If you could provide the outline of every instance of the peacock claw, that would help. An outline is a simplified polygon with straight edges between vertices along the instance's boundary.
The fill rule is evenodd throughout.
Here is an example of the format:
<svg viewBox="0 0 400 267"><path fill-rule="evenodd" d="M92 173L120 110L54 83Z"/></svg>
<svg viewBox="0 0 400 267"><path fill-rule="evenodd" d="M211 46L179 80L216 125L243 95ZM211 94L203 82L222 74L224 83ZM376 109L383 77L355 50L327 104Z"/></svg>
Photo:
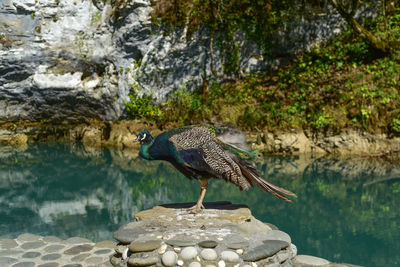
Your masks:
<svg viewBox="0 0 400 267"><path fill-rule="evenodd" d="M187 212L190 214L196 214L200 213L203 209L205 209L203 204L199 205L195 204L197 205L195 205L192 207L187 209Z"/></svg>

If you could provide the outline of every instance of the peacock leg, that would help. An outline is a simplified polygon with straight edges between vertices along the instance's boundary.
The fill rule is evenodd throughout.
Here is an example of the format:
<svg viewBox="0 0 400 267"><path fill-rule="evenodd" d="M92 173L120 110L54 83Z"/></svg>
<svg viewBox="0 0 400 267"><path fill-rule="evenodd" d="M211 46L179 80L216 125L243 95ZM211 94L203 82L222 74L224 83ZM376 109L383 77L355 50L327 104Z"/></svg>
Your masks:
<svg viewBox="0 0 400 267"><path fill-rule="evenodd" d="M208 179L206 178L201 178L197 180L199 180L201 188L200 195L196 205L188 209L188 212L191 213L195 214L200 212L204 207L202 203L205 196L208 185Z"/></svg>

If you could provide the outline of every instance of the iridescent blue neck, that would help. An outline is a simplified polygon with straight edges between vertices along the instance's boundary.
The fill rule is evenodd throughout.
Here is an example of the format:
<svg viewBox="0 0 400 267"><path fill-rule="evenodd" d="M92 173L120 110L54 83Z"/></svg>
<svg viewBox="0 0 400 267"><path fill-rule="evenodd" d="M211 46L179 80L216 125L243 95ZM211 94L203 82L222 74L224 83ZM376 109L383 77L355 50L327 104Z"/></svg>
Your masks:
<svg viewBox="0 0 400 267"><path fill-rule="evenodd" d="M140 148L139 155L141 157L148 160L152 160L154 158L152 157L151 157L148 151L149 149L152 145L154 141L155 140L151 140L151 142L150 143L146 143L142 144Z"/></svg>

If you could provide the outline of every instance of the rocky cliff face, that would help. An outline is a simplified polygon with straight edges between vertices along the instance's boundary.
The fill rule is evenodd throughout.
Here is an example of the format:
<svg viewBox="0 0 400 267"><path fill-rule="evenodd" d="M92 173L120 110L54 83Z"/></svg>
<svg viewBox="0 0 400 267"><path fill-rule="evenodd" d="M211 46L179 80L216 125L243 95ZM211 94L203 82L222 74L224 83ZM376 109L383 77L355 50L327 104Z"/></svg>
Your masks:
<svg viewBox="0 0 400 267"><path fill-rule="evenodd" d="M26 121L72 122L92 120L115 121L124 114L124 101L129 101L127 96L132 87L141 93L151 94L160 101L177 88L191 90L203 85L204 80L218 79L212 75L210 65L212 60L216 72L222 74L222 52L214 45L214 57L210 57L210 34L205 28L197 31L190 40L186 40L186 29L178 29L172 32L166 32L163 27L152 24L149 14L152 9L149 0L134 0L121 10L116 21L112 23L113 8L103 1L93 0L5 0L0 3L0 121ZM287 26L286 32L277 33L275 53L276 57L272 59L263 58L257 46L238 34L235 41L240 46L240 73L254 72L274 67L287 60L296 52L302 51L340 31L339 16L329 12L311 21L302 20Z"/></svg>

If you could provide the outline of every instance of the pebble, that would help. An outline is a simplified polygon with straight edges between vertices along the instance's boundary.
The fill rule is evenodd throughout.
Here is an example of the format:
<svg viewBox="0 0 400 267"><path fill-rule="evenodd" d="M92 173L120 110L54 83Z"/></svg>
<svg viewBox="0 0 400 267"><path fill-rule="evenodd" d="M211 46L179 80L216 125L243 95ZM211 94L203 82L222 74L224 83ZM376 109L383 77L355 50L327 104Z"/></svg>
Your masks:
<svg viewBox="0 0 400 267"><path fill-rule="evenodd" d="M245 264L247 265L243 265L243 267L252 267L252 265L251 265Z"/></svg>
<svg viewBox="0 0 400 267"><path fill-rule="evenodd" d="M90 256L90 254L88 253L82 253L78 255L71 258L71 261L75 262L79 262L84 260Z"/></svg>
<svg viewBox="0 0 400 267"><path fill-rule="evenodd" d="M35 263L33 262L19 262L21 263L17 263L12 266L13 267L34 267L35 265Z"/></svg>
<svg viewBox="0 0 400 267"><path fill-rule="evenodd" d="M249 242L245 241L241 242L234 242L226 244L227 247L231 249L241 249L249 246Z"/></svg>
<svg viewBox="0 0 400 267"><path fill-rule="evenodd" d="M164 253L165 253L166 250L168 246L166 244L162 244L158 250L158 254L160 254L160 255Z"/></svg>
<svg viewBox="0 0 400 267"><path fill-rule="evenodd" d="M42 240L48 243L57 243L62 241L63 240L55 236L46 236L45 238L44 236Z"/></svg>
<svg viewBox="0 0 400 267"><path fill-rule="evenodd" d="M4 239L0 239L0 248L3 249L9 249L14 248L18 246L18 244L15 240L11 239L3 238Z"/></svg>
<svg viewBox="0 0 400 267"><path fill-rule="evenodd" d="M64 251L64 254L69 255L76 255L82 252L86 252L92 250L93 246L92 245L84 244L82 245L78 245Z"/></svg>
<svg viewBox="0 0 400 267"><path fill-rule="evenodd" d="M183 266L184 263L183 260L178 260L177 263L178 266Z"/></svg>
<svg viewBox="0 0 400 267"><path fill-rule="evenodd" d="M28 242L21 245L21 248L24 249L35 249L43 246L47 244L42 241L35 241L33 242Z"/></svg>
<svg viewBox="0 0 400 267"><path fill-rule="evenodd" d="M201 264L198 262L191 262L188 267L201 267Z"/></svg>
<svg viewBox="0 0 400 267"><path fill-rule="evenodd" d="M198 243L198 246L205 248L214 248L219 244L215 241L211 240L206 240L208 241L203 241Z"/></svg>
<svg viewBox="0 0 400 267"><path fill-rule="evenodd" d="M207 248L201 251L200 256L205 260L211 261L216 260L218 256L215 250Z"/></svg>
<svg viewBox="0 0 400 267"><path fill-rule="evenodd" d="M162 257L162 263L166 266L174 266L177 261L178 257L176 253L173 251L168 251L164 253Z"/></svg>
<svg viewBox="0 0 400 267"><path fill-rule="evenodd" d="M176 247L175 246L174 251L177 253L181 252L182 249L180 247Z"/></svg>
<svg viewBox="0 0 400 267"><path fill-rule="evenodd" d="M183 240L171 239L166 241L165 241L168 245L172 246L181 247L185 247L192 246L196 245L196 242L189 240Z"/></svg>
<svg viewBox="0 0 400 267"><path fill-rule="evenodd" d="M39 241L40 237L40 236L28 233L24 233L26 234L22 234L17 237L18 240L24 242L28 242Z"/></svg>
<svg viewBox="0 0 400 267"><path fill-rule="evenodd" d="M47 261L51 261L56 260L62 257L60 256L62 255L54 253L52 254L48 254L41 257L42 260Z"/></svg>
<svg viewBox="0 0 400 267"><path fill-rule="evenodd" d="M221 259L218 263L218 267L225 267L226 265L224 261L222 260Z"/></svg>
<svg viewBox="0 0 400 267"><path fill-rule="evenodd" d="M40 256L42 254L38 252L27 252L23 254L22 257L23 258L35 258Z"/></svg>
<svg viewBox="0 0 400 267"><path fill-rule="evenodd" d="M135 266L150 266L158 263L159 260L158 257L154 256L151 256L147 257L131 257L128 262L130 265Z"/></svg>
<svg viewBox="0 0 400 267"><path fill-rule="evenodd" d="M236 252L237 253L240 255L241 255L245 252L244 251L243 249L237 249Z"/></svg>
<svg viewBox="0 0 400 267"><path fill-rule="evenodd" d="M159 248L161 244L161 240L149 240L145 241L136 241L132 242L129 246L129 249L133 252L144 252L151 251L155 250Z"/></svg>
<svg viewBox="0 0 400 267"><path fill-rule="evenodd" d="M94 252L96 255L100 255L109 253L112 251L109 249L100 249L102 250L98 250Z"/></svg>
<svg viewBox="0 0 400 267"><path fill-rule="evenodd" d="M67 242L69 244L78 244L87 243L91 243L93 242L85 238L77 237L72 237L64 241Z"/></svg>
<svg viewBox="0 0 400 267"><path fill-rule="evenodd" d="M14 263L17 262L17 259L9 257L0 257L0 266L9 266Z"/></svg>
<svg viewBox="0 0 400 267"><path fill-rule="evenodd" d="M196 248L194 247L186 247L182 250L181 255L182 259L185 261L191 260L192 259L196 257L198 253Z"/></svg>
<svg viewBox="0 0 400 267"><path fill-rule="evenodd" d="M114 249L116 246L117 245L116 242L108 240L104 240L106 241L101 241L96 243L95 246L95 247L102 248L107 248Z"/></svg>
<svg viewBox="0 0 400 267"><path fill-rule="evenodd" d="M59 265L59 263L53 262L49 263L47 263L36 266L38 267L58 267Z"/></svg>
<svg viewBox="0 0 400 267"><path fill-rule="evenodd" d="M50 245L44 248L43 251L49 253L57 252L66 247L64 245L52 244L54 245Z"/></svg>
<svg viewBox="0 0 400 267"><path fill-rule="evenodd" d="M232 251L225 251L221 252L221 259L226 261L229 262L234 263L239 261L240 259L238 254Z"/></svg>

